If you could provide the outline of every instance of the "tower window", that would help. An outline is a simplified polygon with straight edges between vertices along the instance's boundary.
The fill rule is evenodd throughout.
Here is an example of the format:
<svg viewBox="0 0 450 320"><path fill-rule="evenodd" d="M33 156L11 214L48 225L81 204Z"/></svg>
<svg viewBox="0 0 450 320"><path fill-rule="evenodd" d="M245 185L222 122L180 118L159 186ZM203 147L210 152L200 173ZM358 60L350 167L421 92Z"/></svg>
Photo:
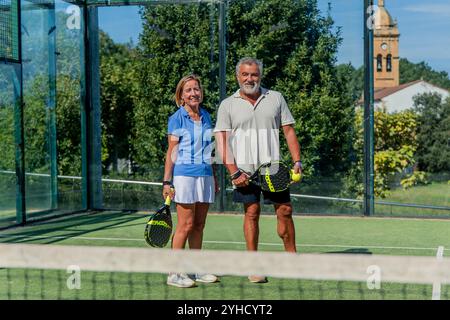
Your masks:
<svg viewBox="0 0 450 320"><path fill-rule="evenodd" d="M392 70L392 55L390 54L388 54L386 60L386 70L387 72L391 72Z"/></svg>
<svg viewBox="0 0 450 320"><path fill-rule="evenodd" d="M382 55L380 54L378 55L377 56L377 72L381 72L382 70Z"/></svg>

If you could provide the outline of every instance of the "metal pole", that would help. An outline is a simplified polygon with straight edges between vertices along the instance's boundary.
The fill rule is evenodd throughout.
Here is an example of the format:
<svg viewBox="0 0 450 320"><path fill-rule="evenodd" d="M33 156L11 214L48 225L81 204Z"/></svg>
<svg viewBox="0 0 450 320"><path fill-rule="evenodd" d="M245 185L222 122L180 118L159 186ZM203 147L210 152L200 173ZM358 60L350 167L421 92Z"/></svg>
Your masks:
<svg viewBox="0 0 450 320"><path fill-rule="evenodd" d="M24 124L24 119L23 110L24 106L23 91L23 78L22 55L22 39L20 30L21 22L21 1L17 1L18 27L17 36L18 34L18 63L13 63L13 72L12 76L14 88L14 109L15 143L15 158L16 180L16 222L22 225L26 223L26 219L25 170L25 163Z"/></svg>
<svg viewBox="0 0 450 320"><path fill-rule="evenodd" d="M219 3L219 65L220 101L226 98L226 8L227 4L225 0ZM224 165L220 165L220 191L221 189L219 200L219 211L224 213L226 197L225 178L225 169Z"/></svg>
<svg viewBox="0 0 450 320"><path fill-rule="evenodd" d="M49 85L49 100L48 105L49 119L48 117L49 125L49 130L48 135L50 150L50 171L51 201L51 210L57 209L58 205L58 186L57 177L58 173L57 162L57 144L56 115L56 48L56 30L55 7L54 2L53 5L49 11L48 15L49 27L48 39Z"/></svg>
<svg viewBox="0 0 450 320"><path fill-rule="evenodd" d="M82 168L83 178L83 206L86 209L101 209L103 203L101 179L102 175L101 158L101 126L100 93L99 88L100 84L99 71L99 45L98 12L97 7L90 7L85 5L83 8L83 36L84 34L82 64L84 64L82 80L83 79L82 95L83 99L82 112L82 150L83 164Z"/></svg>
<svg viewBox="0 0 450 320"><path fill-rule="evenodd" d="M364 84L364 119L363 123L364 127L364 209L364 215L369 216L374 215L374 112L373 108L374 100L373 86L374 88L373 75L373 15L374 11L373 0L364 0Z"/></svg>
<svg viewBox="0 0 450 320"><path fill-rule="evenodd" d="M16 222L22 225L26 223L26 209L25 186L25 159L24 152L25 154L24 135L24 120L23 109L24 105L23 98L23 91L22 64L15 64L14 62L13 69L14 97L15 101L14 106L15 145L15 158L16 180Z"/></svg>

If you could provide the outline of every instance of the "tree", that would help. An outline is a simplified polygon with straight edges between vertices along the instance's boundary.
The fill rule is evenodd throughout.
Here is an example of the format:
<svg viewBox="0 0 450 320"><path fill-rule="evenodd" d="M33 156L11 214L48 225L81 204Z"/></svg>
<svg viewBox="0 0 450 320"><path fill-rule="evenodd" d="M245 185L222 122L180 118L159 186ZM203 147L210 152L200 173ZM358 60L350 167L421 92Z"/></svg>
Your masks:
<svg viewBox="0 0 450 320"><path fill-rule="evenodd" d="M450 89L450 79L448 73L444 71L437 71L432 69L427 63L423 61L419 63L413 63L405 58L400 58L400 84L408 83L409 82L422 79L435 85L443 88ZM355 68L350 64L341 64L337 66L338 76L343 79L346 79L347 87L347 91L351 93L354 101L360 99L364 88L364 67Z"/></svg>
<svg viewBox="0 0 450 320"><path fill-rule="evenodd" d="M138 49L139 57L136 72L138 84L137 99L133 120L134 124L132 135L133 160L138 164L141 173L154 171L156 180L162 173L160 168L164 161L167 140L166 135L168 118L177 108L173 98L176 86L180 78L189 73L196 73L201 77L205 93L205 98L203 105L210 111L215 110L218 100L217 30L210 26L210 15L217 19L217 10L204 3L199 4L148 6L142 12L142 16L145 22L143 28Z"/></svg>
<svg viewBox="0 0 450 320"><path fill-rule="evenodd" d="M102 116L101 120L102 132L102 162L105 169L111 165L113 170L117 172L117 163L120 158L129 159L129 147L132 122L131 115L133 111L137 82L134 77L135 71L134 65L135 57L134 50L130 44L115 44L107 34L100 30L99 34L100 46L100 96ZM79 84L81 72L78 58L73 60L73 53L81 50L78 38L74 38L74 34L62 27L62 32L57 34L58 53L57 102L57 116L58 168L60 174L71 175L81 175L81 101ZM66 21L61 17L61 21Z"/></svg>
<svg viewBox="0 0 450 320"><path fill-rule="evenodd" d="M339 30L333 32L333 21L329 15L324 17L319 12L316 1L286 1L282 0L250 1L238 1L229 7L229 19L228 79L232 81L228 86L230 93L235 90L237 85L234 76L234 66L242 56L250 55L262 60L264 64L264 74L262 85L282 92L286 98L296 122L295 127L300 143L307 173L327 174L344 170L349 166L348 156L351 145L351 127L353 116L353 109L350 96L345 89L346 83L339 78L335 67L337 50L341 40ZM288 155L287 148L283 146L282 151L284 155Z"/></svg>
<svg viewBox="0 0 450 320"><path fill-rule="evenodd" d="M0 158L0 171L15 171L15 136L14 113L13 89L9 74L13 69L5 65L0 67L0 148L2 155ZM0 172L0 192L2 196L0 198L0 209L13 208L15 204L15 192L16 178L14 174L7 174Z"/></svg>
<svg viewBox="0 0 450 320"><path fill-rule="evenodd" d="M450 89L450 79L448 73L444 71L439 72L432 69L427 63L423 61L419 63L413 63L405 58L400 58L400 84L407 83L412 81L421 79L443 88Z"/></svg>
<svg viewBox="0 0 450 320"><path fill-rule="evenodd" d="M417 127L417 115L411 111L406 111L390 114L383 110L378 110L374 112L374 137L375 141L374 150L374 171L375 175L374 180L374 188L375 196L383 198L389 194L391 180L396 174L404 172L408 168L412 167L415 163L414 154L417 148L417 141L416 137ZM356 113L355 124L356 132L354 136L354 150L356 150L356 160L346 179L346 187L343 195L347 196L357 194L358 198L362 198L364 187L362 179L363 169L363 111L360 107Z"/></svg>
<svg viewBox="0 0 450 320"><path fill-rule="evenodd" d="M263 86L283 92L297 122L295 126L300 140L306 165L310 174L315 171L323 173L348 167L347 155L351 146L350 137L353 113L350 96L344 90L345 85L338 76L335 67L337 49L340 42L339 31L334 32L332 18L320 16L316 1L294 0L244 0L229 2L227 22L227 90L229 95L236 90L235 66L238 60L245 56L252 56L264 61ZM168 116L176 110L172 99L177 81L188 72L194 72L200 75L205 85L206 107L214 111L218 104L217 30L210 25L211 17L218 18L215 9L204 4L195 5L151 6L142 11L145 22L140 44L141 60L138 71L140 86L135 115L134 142L136 160L140 166L161 165L166 145L166 128ZM288 154L285 145L282 153Z"/></svg>
<svg viewBox="0 0 450 320"><path fill-rule="evenodd" d="M136 101L136 93L138 85L138 81L135 76L136 72L136 50L129 44L117 44L105 33L100 30L100 69L102 125L102 160L105 172L110 165L113 172L118 172L118 159L130 159L130 148L131 132L133 125L133 113Z"/></svg>
<svg viewBox="0 0 450 320"><path fill-rule="evenodd" d="M0 170L15 170L15 140L14 109L13 105L1 104L0 107L0 150L2 150L2 157L0 157Z"/></svg>
<svg viewBox="0 0 450 320"><path fill-rule="evenodd" d="M418 147L416 157L420 169L429 172L436 173L446 171L450 171L450 152L449 148L450 138L450 98L447 98L443 103L441 95L434 93L425 93L414 98L415 109L419 115L418 120L419 124L417 137L418 143Z"/></svg>
<svg viewBox="0 0 450 320"><path fill-rule="evenodd" d="M80 80L67 74L59 74L57 78L57 106L56 110L57 126L57 147L58 173L61 175L70 175L77 176L81 175L81 109L79 83Z"/></svg>
<svg viewBox="0 0 450 320"><path fill-rule="evenodd" d="M82 171L81 132L81 92L80 87L82 72L82 66L79 57L80 52L83 48L80 42L80 35L78 30L72 30L65 27L68 15L64 12L56 12L56 24L57 22L56 43L57 55L56 100L57 151L58 173L60 175L80 176ZM66 180L59 180L62 182Z"/></svg>
<svg viewBox="0 0 450 320"><path fill-rule="evenodd" d="M6 65L0 67L0 143L0 150L2 150L2 157L0 157L0 170L14 170L15 166L15 155L14 108L14 91L11 79L11 75L13 71L13 68Z"/></svg>
<svg viewBox="0 0 450 320"><path fill-rule="evenodd" d="M361 99L363 93L364 87L364 69L365 68L361 67L357 69L350 63L346 64L341 64L336 67L337 72L337 76L339 80L339 82L345 84L345 90L350 96L352 101L356 102Z"/></svg>

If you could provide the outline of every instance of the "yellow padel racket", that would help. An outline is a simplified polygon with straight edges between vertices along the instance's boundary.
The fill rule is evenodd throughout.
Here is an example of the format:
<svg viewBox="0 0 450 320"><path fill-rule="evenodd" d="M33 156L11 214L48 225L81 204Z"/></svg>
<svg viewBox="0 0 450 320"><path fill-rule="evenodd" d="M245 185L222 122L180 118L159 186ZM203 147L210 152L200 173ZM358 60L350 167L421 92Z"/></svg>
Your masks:
<svg viewBox="0 0 450 320"><path fill-rule="evenodd" d="M151 215L145 229L145 235L144 233L145 240L150 246L155 247L162 248L166 246L170 239L172 232L173 227L170 209L171 197L167 196L165 203L155 212Z"/></svg>

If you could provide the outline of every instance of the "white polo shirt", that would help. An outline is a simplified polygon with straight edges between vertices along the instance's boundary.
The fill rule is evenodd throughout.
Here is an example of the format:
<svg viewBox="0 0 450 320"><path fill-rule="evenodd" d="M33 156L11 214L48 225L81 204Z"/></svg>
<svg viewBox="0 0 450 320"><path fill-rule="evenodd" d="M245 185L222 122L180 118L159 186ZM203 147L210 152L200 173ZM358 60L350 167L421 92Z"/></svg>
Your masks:
<svg viewBox="0 0 450 320"><path fill-rule="evenodd" d="M261 94L254 106L248 101L242 98L238 90L231 96L223 100L219 107L216 124L214 132L229 131L230 135L229 143L236 163L239 168L252 173L262 164L266 162L280 160L280 155L279 130L282 126L287 125L294 124L295 121L290 111L284 98L280 92L261 88Z"/></svg>

